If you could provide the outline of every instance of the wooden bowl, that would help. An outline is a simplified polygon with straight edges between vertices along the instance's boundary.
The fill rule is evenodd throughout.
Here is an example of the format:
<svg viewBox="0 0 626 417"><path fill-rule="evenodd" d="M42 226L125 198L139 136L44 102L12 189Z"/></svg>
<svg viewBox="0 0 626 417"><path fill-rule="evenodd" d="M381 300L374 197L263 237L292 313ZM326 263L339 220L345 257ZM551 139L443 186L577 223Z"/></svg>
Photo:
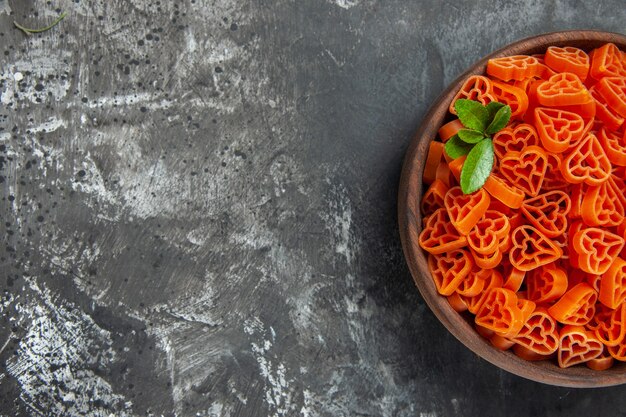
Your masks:
<svg viewBox="0 0 626 417"><path fill-rule="evenodd" d="M495 365L505 370L528 379L552 385L571 387L596 387L616 385L626 383L626 363L617 362L611 369L603 371L594 371L584 366L578 366L562 369L553 361L529 362L518 357L511 352L498 350L478 334L469 320L452 309L445 297L439 295L429 272L425 253L418 244L418 237L422 227L422 217L420 211L420 203L423 192L422 175L429 143L437 136L437 131L446 119L450 102L466 78L474 74L485 74L487 59L511 55L544 53L548 46L574 46L588 51L609 42L616 44L622 50L626 50L626 35L596 31L565 31L540 35L515 42L481 59L449 85L432 106L425 117L421 126L410 143L405 158L399 188L398 215L400 233L404 254L415 283L427 304L443 324L454 336L475 353Z"/></svg>

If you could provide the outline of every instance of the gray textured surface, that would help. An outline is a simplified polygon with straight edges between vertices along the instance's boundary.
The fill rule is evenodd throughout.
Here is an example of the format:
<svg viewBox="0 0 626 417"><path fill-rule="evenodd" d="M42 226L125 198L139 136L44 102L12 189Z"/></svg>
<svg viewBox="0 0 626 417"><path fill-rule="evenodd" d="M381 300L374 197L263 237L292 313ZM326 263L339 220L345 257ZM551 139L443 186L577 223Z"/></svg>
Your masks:
<svg viewBox="0 0 626 417"><path fill-rule="evenodd" d="M473 355L445 331L420 299L405 266L398 240L395 212L396 189L404 149L430 103L457 74L481 56L515 39L551 30L586 27L623 32L626 15L623 1L382 1L366 0L254 1L16 1L0 0L0 227L4 242L0 248L0 414L10 416L41 415L316 416L607 415L626 415L624 388L576 391L543 386L506 374ZM13 19L36 26L52 21L61 9L69 13L59 27L29 38L12 27Z"/></svg>

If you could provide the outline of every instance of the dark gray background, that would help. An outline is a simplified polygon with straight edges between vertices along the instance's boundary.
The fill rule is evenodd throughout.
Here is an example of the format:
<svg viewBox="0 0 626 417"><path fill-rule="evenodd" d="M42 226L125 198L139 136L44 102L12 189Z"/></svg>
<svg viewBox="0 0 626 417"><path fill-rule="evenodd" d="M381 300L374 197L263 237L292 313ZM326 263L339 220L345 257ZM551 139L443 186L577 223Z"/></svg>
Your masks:
<svg viewBox="0 0 626 417"><path fill-rule="evenodd" d="M310 0L306 1L166 0L32 1L0 0L0 232L5 242L0 246L0 414L8 416L42 415L315 416L432 416L626 415L624 387L576 391L541 385L512 376L479 359L448 334L419 297L401 254L395 216L397 186L404 150L428 107L447 84L478 58L518 38L571 27L625 31L626 11L624 1L440 1ZM29 38L12 26L13 21L39 27L53 20L64 9L69 16L51 31Z"/></svg>

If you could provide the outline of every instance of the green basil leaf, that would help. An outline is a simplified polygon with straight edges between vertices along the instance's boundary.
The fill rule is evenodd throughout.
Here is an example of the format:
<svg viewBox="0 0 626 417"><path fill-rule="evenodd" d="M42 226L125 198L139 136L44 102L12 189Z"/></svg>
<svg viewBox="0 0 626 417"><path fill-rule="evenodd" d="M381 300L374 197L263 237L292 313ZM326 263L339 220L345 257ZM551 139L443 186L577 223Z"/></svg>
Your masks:
<svg viewBox="0 0 626 417"><path fill-rule="evenodd" d="M455 101L454 107L461 122L466 128L484 132L489 122L489 113L485 107L479 102L473 100L463 99L459 99Z"/></svg>
<svg viewBox="0 0 626 417"><path fill-rule="evenodd" d="M511 117L511 110L510 106L506 105L498 110L495 115L491 123L487 128L486 133L489 134L494 134L503 128L507 125Z"/></svg>
<svg viewBox="0 0 626 417"><path fill-rule="evenodd" d="M489 122L490 124L493 120L498 110L499 110L506 105L505 104L498 102L493 101L495 102L491 102L486 105L486 108L489 114Z"/></svg>
<svg viewBox="0 0 626 417"><path fill-rule="evenodd" d="M461 189L466 194L473 193L482 187L490 174L493 167L494 157L493 145L491 139L485 138L474 146L469 153L461 171L460 180Z"/></svg>
<svg viewBox="0 0 626 417"><path fill-rule="evenodd" d="M461 129L457 134L460 139L465 142L471 144L473 144L477 143L482 140L485 136L483 133L475 130L469 129Z"/></svg>
<svg viewBox="0 0 626 417"><path fill-rule="evenodd" d="M461 140L458 135L453 135L446 143L444 149L446 153L450 158L454 159L468 154L474 145L466 143Z"/></svg>

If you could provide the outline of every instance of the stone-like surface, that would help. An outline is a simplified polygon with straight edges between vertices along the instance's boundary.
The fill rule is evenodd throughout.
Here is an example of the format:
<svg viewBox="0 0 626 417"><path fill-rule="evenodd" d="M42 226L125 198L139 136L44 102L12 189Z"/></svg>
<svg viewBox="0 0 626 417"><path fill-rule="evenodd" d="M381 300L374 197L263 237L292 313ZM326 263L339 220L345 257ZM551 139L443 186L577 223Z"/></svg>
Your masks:
<svg viewBox="0 0 626 417"><path fill-rule="evenodd" d="M506 374L474 356L447 333L420 299L405 266L398 239L395 212L396 188L404 150L431 101L458 73L481 56L513 40L546 31L579 27L623 31L626 12L621 1L377 1L373 0L263 1L178 1L118 0L34 1L0 0L0 229L4 243L0 248L0 414L9 416L44 415L312 416L615 415L626 413L626 401L621 388L576 391L543 386ZM62 9L69 13L57 28L28 38L12 26L13 20L36 27L52 21Z"/></svg>

